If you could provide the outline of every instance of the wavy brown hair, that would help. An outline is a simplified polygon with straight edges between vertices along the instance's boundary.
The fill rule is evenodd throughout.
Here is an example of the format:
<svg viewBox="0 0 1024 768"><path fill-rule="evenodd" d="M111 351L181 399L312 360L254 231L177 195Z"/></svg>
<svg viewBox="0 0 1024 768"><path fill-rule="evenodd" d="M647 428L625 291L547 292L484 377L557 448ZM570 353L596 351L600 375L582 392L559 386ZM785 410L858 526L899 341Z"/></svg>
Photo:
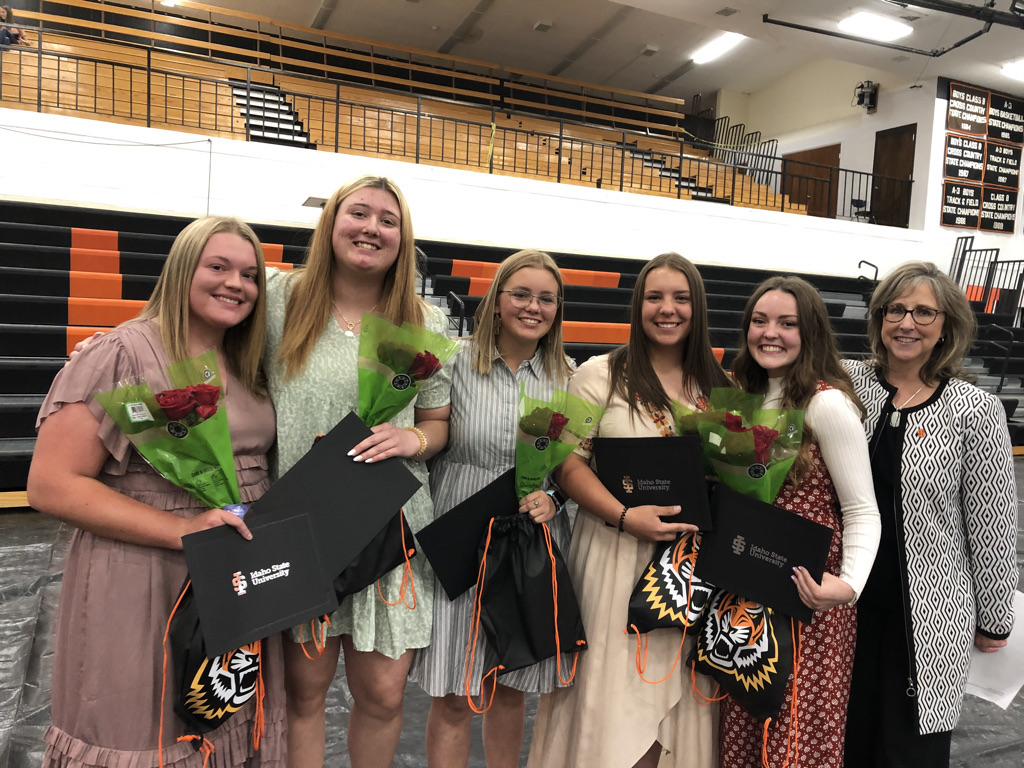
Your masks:
<svg viewBox="0 0 1024 768"><path fill-rule="evenodd" d="M825 304L816 288L805 280L794 276L776 276L764 281L757 287L745 306L738 354L733 365L733 374L741 388L752 393L767 393L769 374L753 358L747 344L747 335L756 303L769 291L782 291L794 297L797 305L797 318L800 336L800 352L785 377L780 408L805 410L816 393L819 381L841 391L857 406L863 419L865 410L855 391L851 380L840 362L840 356ZM797 486L811 466L810 447L814 440L813 432L805 421L800 452L790 472L789 479Z"/></svg>
<svg viewBox="0 0 1024 768"><path fill-rule="evenodd" d="M562 328L564 309L564 288L561 274L550 254L534 249L527 249L512 254L501 263L487 292L476 309L474 316L474 331L470 342L473 368L478 372L485 375L489 374L497 357L494 352L494 342L500 323L496 316L499 293L503 290L510 279L521 269L530 267L548 271L556 280L559 301L551 328L539 342L543 349L545 370L549 378L563 386L572 372L564 351Z"/></svg>
<svg viewBox="0 0 1024 768"><path fill-rule="evenodd" d="M656 408L668 411L671 402L652 367L650 360L651 343L643 329L642 313L646 279L651 271L661 268L673 269L683 274L689 283L692 311L689 331L683 342L681 361L685 377L685 386L696 395L707 395L713 387L732 387L733 383L715 357L711 345L707 311L707 300L702 278L694 264L677 253L668 252L651 259L638 274L631 299L630 316L630 342L610 353L610 392L625 399L633 413L640 415L638 400Z"/></svg>
<svg viewBox="0 0 1024 768"><path fill-rule="evenodd" d="M251 394L261 397L265 391L265 379L261 363L266 330L266 280L264 256L260 242L252 229L239 219L228 217L203 217L187 225L173 242L151 297L138 317L157 320L164 349L171 363L191 358L188 346L189 332L189 296L192 282L200 257L210 238L217 233L235 234L253 246L256 255L258 295L253 309L243 321L225 331L222 347L224 358L231 371Z"/></svg>
<svg viewBox="0 0 1024 768"><path fill-rule="evenodd" d="M869 306L868 334L872 355L872 362L885 377L888 373L888 353L882 341L881 334L885 321L882 315L884 308L922 283L927 283L935 295L939 310L944 311L942 336L919 373L922 382L932 385L943 379L958 378L974 382L974 378L963 371L962 363L975 339L977 331L977 320L962 289L933 263L920 261L906 263L897 268L879 283L872 295Z"/></svg>
<svg viewBox="0 0 1024 768"><path fill-rule="evenodd" d="M385 177L365 175L351 180L340 187L327 201L312 236L304 267L288 276L291 288L286 304L283 334L277 357L284 370L286 380L295 376L303 370L317 341L332 318L333 284L335 265L332 237L337 213L343 201L353 193L366 188L380 189L391 194L398 204L400 215L400 241L397 259L384 276L383 299L378 312L397 325L407 322L423 326L426 304L415 294L416 270L415 243L409 206L395 182Z"/></svg>

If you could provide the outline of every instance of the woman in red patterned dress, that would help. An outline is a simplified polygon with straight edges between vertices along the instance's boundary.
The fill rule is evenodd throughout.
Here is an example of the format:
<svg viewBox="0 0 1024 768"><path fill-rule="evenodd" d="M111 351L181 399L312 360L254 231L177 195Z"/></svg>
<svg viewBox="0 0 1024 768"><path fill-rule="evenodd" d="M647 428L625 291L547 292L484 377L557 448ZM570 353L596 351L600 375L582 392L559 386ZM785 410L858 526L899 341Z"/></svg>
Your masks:
<svg viewBox="0 0 1024 768"><path fill-rule="evenodd" d="M762 766L762 748L770 765L796 764L826 768L842 768L846 712L855 644L856 620L854 604L868 577L878 544L880 525L861 419L864 411L841 364L824 303L814 286L797 277L773 277L760 285L746 305L743 321L743 342L733 368L738 384L748 392L765 393L765 406L804 410L804 438L799 455L774 504L834 530L823 580L819 586L801 566L792 575L802 601L816 612L810 624L799 624L799 661L795 718L792 710L793 676L789 679L780 716L768 730L732 698L722 703L719 737L720 765L724 768L753 768Z"/></svg>

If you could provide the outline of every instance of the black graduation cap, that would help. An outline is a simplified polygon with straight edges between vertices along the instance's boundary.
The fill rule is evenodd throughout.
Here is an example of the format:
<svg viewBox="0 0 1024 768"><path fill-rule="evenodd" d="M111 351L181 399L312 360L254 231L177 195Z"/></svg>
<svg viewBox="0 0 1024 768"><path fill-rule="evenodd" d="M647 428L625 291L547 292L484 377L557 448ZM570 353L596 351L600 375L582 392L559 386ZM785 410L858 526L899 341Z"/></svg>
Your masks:
<svg viewBox="0 0 1024 768"><path fill-rule="evenodd" d="M666 522L695 524L702 531L710 530L713 526L703 465L701 439L693 435L670 437L622 438L597 437L593 442L597 476L619 502L625 506L637 506L649 504L664 506L681 505L680 515L662 519Z"/></svg>
<svg viewBox="0 0 1024 768"><path fill-rule="evenodd" d="M390 521L422 484L397 458L376 463L355 462L346 453L373 433L354 413L350 413L322 438L257 501L253 504L247 520L286 517L302 510L310 515L315 533L318 556L329 581L342 572Z"/></svg>
<svg viewBox="0 0 1024 768"><path fill-rule="evenodd" d="M448 597L453 600L476 583L478 574L480 541L491 518L501 515L517 514L518 502L515 485L515 468L507 471L476 493L421 530L417 535L421 550L425 554Z"/></svg>
<svg viewBox="0 0 1024 768"><path fill-rule="evenodd" d="M794 566L803 566L820 585L833 533L831 529L788 511L745 495L719 483L710 498L715 523L714 529L703 535L698 558L694 569L702 579L720 588L768 606L777 611L805 622L811 622L813 611L802 602L792 578Z"/></svg>

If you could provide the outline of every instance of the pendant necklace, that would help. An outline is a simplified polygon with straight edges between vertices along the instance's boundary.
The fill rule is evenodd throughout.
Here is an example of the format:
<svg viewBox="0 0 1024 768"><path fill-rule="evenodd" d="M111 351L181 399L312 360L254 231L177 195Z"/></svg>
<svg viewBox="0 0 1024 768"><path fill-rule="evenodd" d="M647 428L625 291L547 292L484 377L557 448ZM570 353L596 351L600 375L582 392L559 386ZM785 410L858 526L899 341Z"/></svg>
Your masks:
<svg viewBox="0 0 1024 768"><path fill-rule="evenodd" d="M898 427L900 423L900 419L901 409L906 407L924 388L926 386L923 384L915 393L905 400L901 406L894 406L894 410L891 416L890 421L891 426L894 428Z"/></svg>
<svg viewBox="0 0 1024 768"><path fill-rule="evenodd" d="M359 321L352 322L347 319L341 311L336 302L332 302L333 306L340 318L344 323L347 329L344 331L344 335L348 337L353 337L356 335L354 329L361 324L361 317ZM377 307L377 303L368 311L373 312Z"/></svg>

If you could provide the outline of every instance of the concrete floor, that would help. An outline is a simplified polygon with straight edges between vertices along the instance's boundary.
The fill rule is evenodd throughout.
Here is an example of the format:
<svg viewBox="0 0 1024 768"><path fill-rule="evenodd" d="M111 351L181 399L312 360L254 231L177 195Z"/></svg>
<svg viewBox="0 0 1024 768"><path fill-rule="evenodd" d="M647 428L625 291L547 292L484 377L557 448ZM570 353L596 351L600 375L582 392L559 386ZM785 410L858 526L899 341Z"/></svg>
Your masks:
<svg viewBox="0 0 1024 768"><path fill-rule="evenodd" d="M29 511L0 514L0 768L28 768L40 764L42 737L49 722L49 681L53 647L53 624L60 588L63 561L70 538L70 529L49 518ZM959 726L953 735L951 768L1024 768L1024 695L1022 691L1007 711L968 695ZM395 766L426 766L424 735L430 699L412 683L407 688L403 734ZM350 764L344 747L350 699L341 668L328 698L327 768L347 768ZM476 718L470 767L485 767L479 727L480 718ZM1017 561L1024 570L1024 507L1019 503ZM536 703L535 695L527 701L527 735L531 732ZM1018 488L1024 495L1024 458L1015 461ZM528 737L521 764L525 765Z"/></svg>

